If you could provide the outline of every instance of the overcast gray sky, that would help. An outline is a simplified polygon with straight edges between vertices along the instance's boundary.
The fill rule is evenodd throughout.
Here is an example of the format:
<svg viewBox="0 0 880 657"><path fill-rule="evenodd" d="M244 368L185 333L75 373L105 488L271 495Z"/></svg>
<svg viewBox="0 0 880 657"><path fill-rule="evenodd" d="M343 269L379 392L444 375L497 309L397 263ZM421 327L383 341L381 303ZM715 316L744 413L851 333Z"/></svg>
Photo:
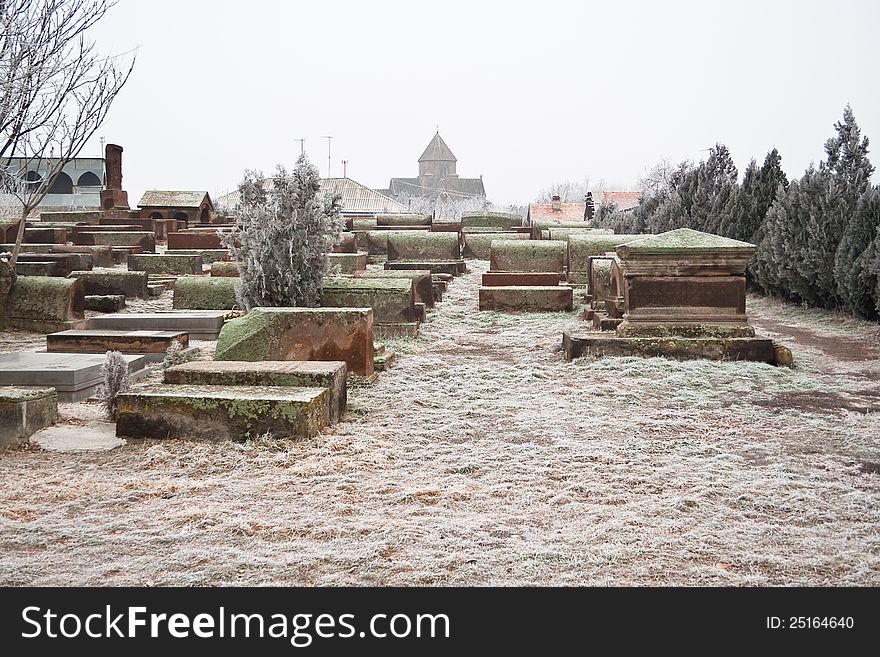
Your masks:
<svg viewBox="0 0 880 657"><path fill-rule="evenodd" d="M123 52L139 45L137 67L99 134L124 147L124 185L135 203L145 189L200 189L221 193L236 186L245 167L271 171L277 162L293 165L304 137L307 155L327 174L327 135L332 135L332 176L342 175L341 159L348 159L348 176L372 187L386 187L391 176L416 176L417 159L438 128L457 158L459 176L483 176L488 197L495 202L527 202L550 183L587 177L618 189L631 188L644 168L664 158L700 160L717 140L728 145L740 169L776 145L789 176L800 176L808 163L822 159L823 145L849 101L864 133L880 148L880 86L878 82L880 3L875 0L810 2L615 1L599 2L364 1L292 2L284 0L122 0L92 33L102 51ZM101 148L96 137L82 155L98 155Z"/></svg>

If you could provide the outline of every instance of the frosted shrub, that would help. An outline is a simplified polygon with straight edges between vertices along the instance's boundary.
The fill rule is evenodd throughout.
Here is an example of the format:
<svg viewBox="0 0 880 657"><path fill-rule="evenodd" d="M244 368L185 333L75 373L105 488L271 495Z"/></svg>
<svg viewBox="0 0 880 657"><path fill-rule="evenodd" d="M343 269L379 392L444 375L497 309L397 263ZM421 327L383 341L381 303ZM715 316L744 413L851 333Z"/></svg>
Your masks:
<svg viewBox="0 0 880 657"><path fill-rule="evenodd" d="M290 174L282 165L278 166L270 189L265 189L262 174L247 170L239 189L241 198L234 231L223 237L224 244L237 263L240 274L237 296L240 306L247 311L255 307L317 306L320 300L324 281L329 266L327 255L338 241L342 226L339 211L339 196L324 196L319 193L320 177L316 168L303 154Z"/></svg>
<svg viewBox="0 0 880 657"><path fill-rule="evenodd" d="M101 373L103 381L97 392L97 397L101 400L110 419L115 420L117 415L117 398L119 394L128 391L130 386L129 366L120 351L108 351L101 369Z"/></svg>
<svg viewBox="0 0 880 657"><path fill-rule="evenodd" d="M178 340L173 340L167 349L166 354L161 365L163 370L173 366L183 364L189 360L184 347L183 343Z"/></svg>

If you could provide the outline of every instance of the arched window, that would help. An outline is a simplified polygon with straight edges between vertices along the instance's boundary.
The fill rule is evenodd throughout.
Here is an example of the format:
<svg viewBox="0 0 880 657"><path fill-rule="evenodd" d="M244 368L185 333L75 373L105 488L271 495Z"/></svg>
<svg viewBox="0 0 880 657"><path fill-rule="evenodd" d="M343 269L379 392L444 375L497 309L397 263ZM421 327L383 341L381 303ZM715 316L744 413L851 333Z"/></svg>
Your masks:
<svg viewBox="0 0 880 657"><path fill-rule="evenodd" d="M94 173L90 171L87 171L80 176L77 182L77 187L102 187L102 183L99 177Z"/></svg>
<svg viewBox="0 0 880 657"><path fill-rule="evenodd" d="M35 171L28 171L25 177L29 187L37 187L42 180L42 176Z"/></svg>
<svg viewBox="0 0 880 657"><path fill-rule="evenodd" d="M48 191L49 194L73 194L73 182L69 175L63 172L58 172Z"/></svg>
<svg viewBox="0 0 880 657"><path fill-rule="evenodd" d="M209 213L207 208L203 208L201 211L200 216L200 223L205 224L209 223Z"/></svg>
<svg viewBox="0 0 880 657"><path fill-rule="evenodd" d="M162 213L158 212L154 212L150 214L150 219L156 220L160 220L164 219Z"/></svg>

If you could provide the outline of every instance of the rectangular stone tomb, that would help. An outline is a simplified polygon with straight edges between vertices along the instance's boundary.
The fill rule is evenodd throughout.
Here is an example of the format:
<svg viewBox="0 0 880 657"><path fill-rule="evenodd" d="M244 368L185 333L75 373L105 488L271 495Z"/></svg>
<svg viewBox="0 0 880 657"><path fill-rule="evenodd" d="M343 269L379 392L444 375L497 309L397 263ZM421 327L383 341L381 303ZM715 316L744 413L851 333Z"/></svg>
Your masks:
<svg viewBox="0 0 880 657"><path fill-rule="evenodd" d="M475 227L489 227L495 229L507 230L516 227L521 227L523 224L523 218L520 214L497 212L467 212L462 214L461 223L463 229Z"/></svg>
<svg viewBox="0 0 880 657"><path fill-rule="evenodd" d="M389 261L384 264L384 269L389 270L429 270L432 275L439 274L444 274L456 276L467 271L465 262L462 258L458 260L407 261Z"/></svg>
<svg viewBox="0 0 880 657"><path fill-rule="evenodd" d="M731 338L754 336L754 329L748 324L745 306L746 283L745 278L746 264L755 251L755 245L689 229L679 229L629 242L616 248L623 282L624 322L617 328L617 335L623 337L662 337L666 336Z"/></svg>
<svg viewBox="0 0 880 657"><path fill-rule="evenodd" d="M126 297L123 295L84 295L84 309L87 310L105 313L116 313L126 306Z"/></svg>
<svg viewBox="0 0 880 657"><path fill-rule="evenodd" d="M236 262L222 261L216 261L211 263L210 272L210 276L215 277L240 277L240 272Z"/></svg>
<svg viewBox="0 0 880 657"><path fill-rule="evenodd" d="M160 354L164 357L165 352L175 340L187 348L189 341L187 332L177 331L133 330L134 331L84 329L82 330L68 330L47 335L47 352L88 353L106 353L106 351L119 351L123 353L144 354Z"/></svg>
<svg viewBox="0 0 880 657"><path fill-rule="evenodd" d="M62 244L66 243L68 238L69 228L53 227L26 227L23 240L24 243L43 243Z"/></svg>
<svg viewBox="0 0 880 657"><path fill-rule="evenodd" d="M453 233L415 232L406 233L394 231L387 237L388 261L436 261L457 260L461 259L460 245L458 235Z"/></svg>
<svg viewBox="0 0 880 657"><path fill-rule="evenodd" d="M185 230L167 234L167 247L170 250L185 249L219 249L223 248L220 238L216 231L194 231Z"/></svg>
<svg viewBox="0 0 880 657"><path fill-rule="evenodd" d="M0 354L0 385L25 386L44 388L51 387L57 389L59 401L65 402L82 400L92 395L102 382L101 368L105 359L105 354L84 354L35 352L31 353L12 353ZM145 356L128 354L123 356L129 366L129 372L135 375L143 370L146 364Z"/></svg>
<svg viewBox="0 0 880 657"><path fill-rule="evenodd" d="M56 422L58 415L58 395L54 388L38 388L34 389L0 386L0 447L15 447L25 443L30 436L37 431Z"/></svg>
<svg viewBox="0 0 880 657"><path fill-rule="evenodd" d="M128 256L128 271L144 271L158 274L199 275L203 274L203 261L200 255L172 255L164 254L133 254Z"/></svg>
<svg viewBox="0 0 880 657"><path fill-rule="evenodd" d="M183 276L178 278L174 285L173 308L183 310L229 310L235 308L238 303L235 292L240 280L234 277L205 277Z"/></svg>
<svg viewBox="0 0 880 657"><path fill-rule="evenodd" d="M665 357L683 360L704 359L734 361L753 361L775 364L776 360L774 345L771 339L756 337L717 338L713 337L687 338L683 337L622 337L585 332L585 333L563 332L563 351L567 360L584 356L600 357L615 356Z"/></svg>
<svg viewBox="0 0 880 657"><path fill-rule="evenodd" d="M145 252L155 252L155 236L152 232L140 231L95 231L77 233L71 236L71 241L76 245L107 245L115 247L123 247L130 246L139 247Z"/></svg>
<svg viewBox="0 0 880 657"><path fill-rule="evenodd" d="M331 392L328 398L328 415L330 425L338 422L345 414L347 399L347 365L341 361L197 361L167 368L164 373L165 384L184 385L262 386L308 387L325 388Z"/></svg>
<svg viewBox="0 0 880 657"><path fill-rule="evenodd" d="M209 263L217 261L228 261L230 257L227 249L169 249L165 251L165 255L172 256L193 256L197 255L201 257L204 263Z"/></svg>
<svg viewBox="0 0 880 657"><path fill-rule="evenodd" d="M561 275L565 273L566 243L558 241L520 240L493 240L491 244L490 271L541 272L556 272Z"/></svg>
<svg viewBox="0 0 880 657"><path fill-rule="evenodd" d="M433 282L431 273L429 269L421 270L386 270L367 270L355 273L355 276L361 278L399 278L411 280L414 297L416 302L424 303L427 309L434 308Z"/></svg>
<svg viewBox="0 0 880 657"><path fill-rule="evenodd" d="M269 433L274 437L300 439L312 437L328 424L329 392L326 388L295 388L276 386L253 387L204 385L174 385L153 384L140 386L118 397L117 436L132 438L155 438L202 439L214 441L242 441Z"/></svg>
<svg viewBox="0 0 880 657"><path fill-rule="evenodd" d="M432 218L428 215L410 214L389 214L387 215L376 215L376 221L378 226L430 226L432 222Z"/></svg>
<svg viewBox="0 0 880 657"><path fill-rule="evenodd" d="M491 244L493 240L528 240L530 235L522 233L466 233L464 236L464 243L463 254L465 258L473 258L489 260L491 255Z"/></svg>
<svg viewBox="0 0 880 657"><path fill-rule="evenodd" d="M482 285L489 287L524 286L557 286L560 282L560 278L558 274L554 272L490 272L482 274Z"/></svg>
<svg viewBox="0 0 880 657"><path fill-rule="evenodd" d="M31 253L20 253L17 263L38 262L50 262L54 264L53 271L53 275L65 277L75 270L91 270L94 265L94 257L89 253L53 253L52 252L39 254Z"/></svg>
<svg viewBox="0 0 880 657"><path fill-rule="evenodd" d="M72 271L69 277L81 280L84 286L84 293L88 295L105 295L122 294L128 297L133 297L145 299L149 296L147 288L149 277L147 272L127 271L112 269L97 268L90 271Z"/></svg>
<svg viewBox="0 0 880 657"><path fill-rule="evenodd" d="M66 274L59 274L56 262L42 261L26 261L19 260L15 266L15 272L17 276L39 276L43 277L58 276L66 276Z"/></svg>
<svg viewBox="0 0 880 657"><path fill-rule="evenodd" d="M558 285L552 286L523 286L483 287L479 288L479 309L507 312L514 311L545 312L566 311L572 310L573 298L573 289L568 285Z"/></svg>
<svg viewBox="0 0 880 657"><path fill-rule="evenodd" d="M84 317L84 290L82 282L74 279L51 277L27 276L18 276L10 291L0 323L8 327L31 331L48 332L70 329L80 325Z"/></svg>
<svg viewBox="0 0 880 657"><path fill-rule="evenodd" d="M186 332L191 340L216 340L224 324L225 318L225 311L185 311L179 312L138 313L106 315L93 317L87 321L87 328L94 330L119 330L123 331L148 330Z"/></svg>
<svg viewBox="0 0 880 657"><path fill-rule="evenodd" d="M333 252L338 253L356 253L357 251L354 232L342 232L340 235L340 242L333 247Z"/></svg>
<svg viewBox="0 0 880 657"><path fill-rule="evenodd" d="M332 253L328 254L329 265L332 268L338 264L340 274L352 274L356 272L365 270L367 266L367 252L361 251L353 253Z"/></svg>
<svg viewBox="0 0 880 657"><path fill-rule="evenodd" d="M345 361L350 373L368 377L373 374L373 312L371 308L255 308L244 316L225 323L215 351L215 361Z"/></svg>
<svg viewBox="0 0 880 657"><path fill-rule="evenodd" d="M323 307L352 308L360 308L369 307L373 309L374 325L406 323L417 321L412 280L408 278L373 278L340 277L327 279L324 284L321 302Z"/></svg>

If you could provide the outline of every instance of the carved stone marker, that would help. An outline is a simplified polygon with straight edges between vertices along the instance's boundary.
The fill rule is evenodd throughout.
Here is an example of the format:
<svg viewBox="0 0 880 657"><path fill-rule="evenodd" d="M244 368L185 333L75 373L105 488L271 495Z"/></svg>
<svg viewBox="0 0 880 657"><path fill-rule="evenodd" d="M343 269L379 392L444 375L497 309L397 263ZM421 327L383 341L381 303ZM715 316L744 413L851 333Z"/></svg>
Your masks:
<svg viewBox="0 0 880 657"><path fill-rule="evenodd" d="M122 147L114 144L107 144L105 148L105 167L107 179L106 188L100 192L101 207L105 210L120 209L129 209L127 192L122 190Z"/></svg>

